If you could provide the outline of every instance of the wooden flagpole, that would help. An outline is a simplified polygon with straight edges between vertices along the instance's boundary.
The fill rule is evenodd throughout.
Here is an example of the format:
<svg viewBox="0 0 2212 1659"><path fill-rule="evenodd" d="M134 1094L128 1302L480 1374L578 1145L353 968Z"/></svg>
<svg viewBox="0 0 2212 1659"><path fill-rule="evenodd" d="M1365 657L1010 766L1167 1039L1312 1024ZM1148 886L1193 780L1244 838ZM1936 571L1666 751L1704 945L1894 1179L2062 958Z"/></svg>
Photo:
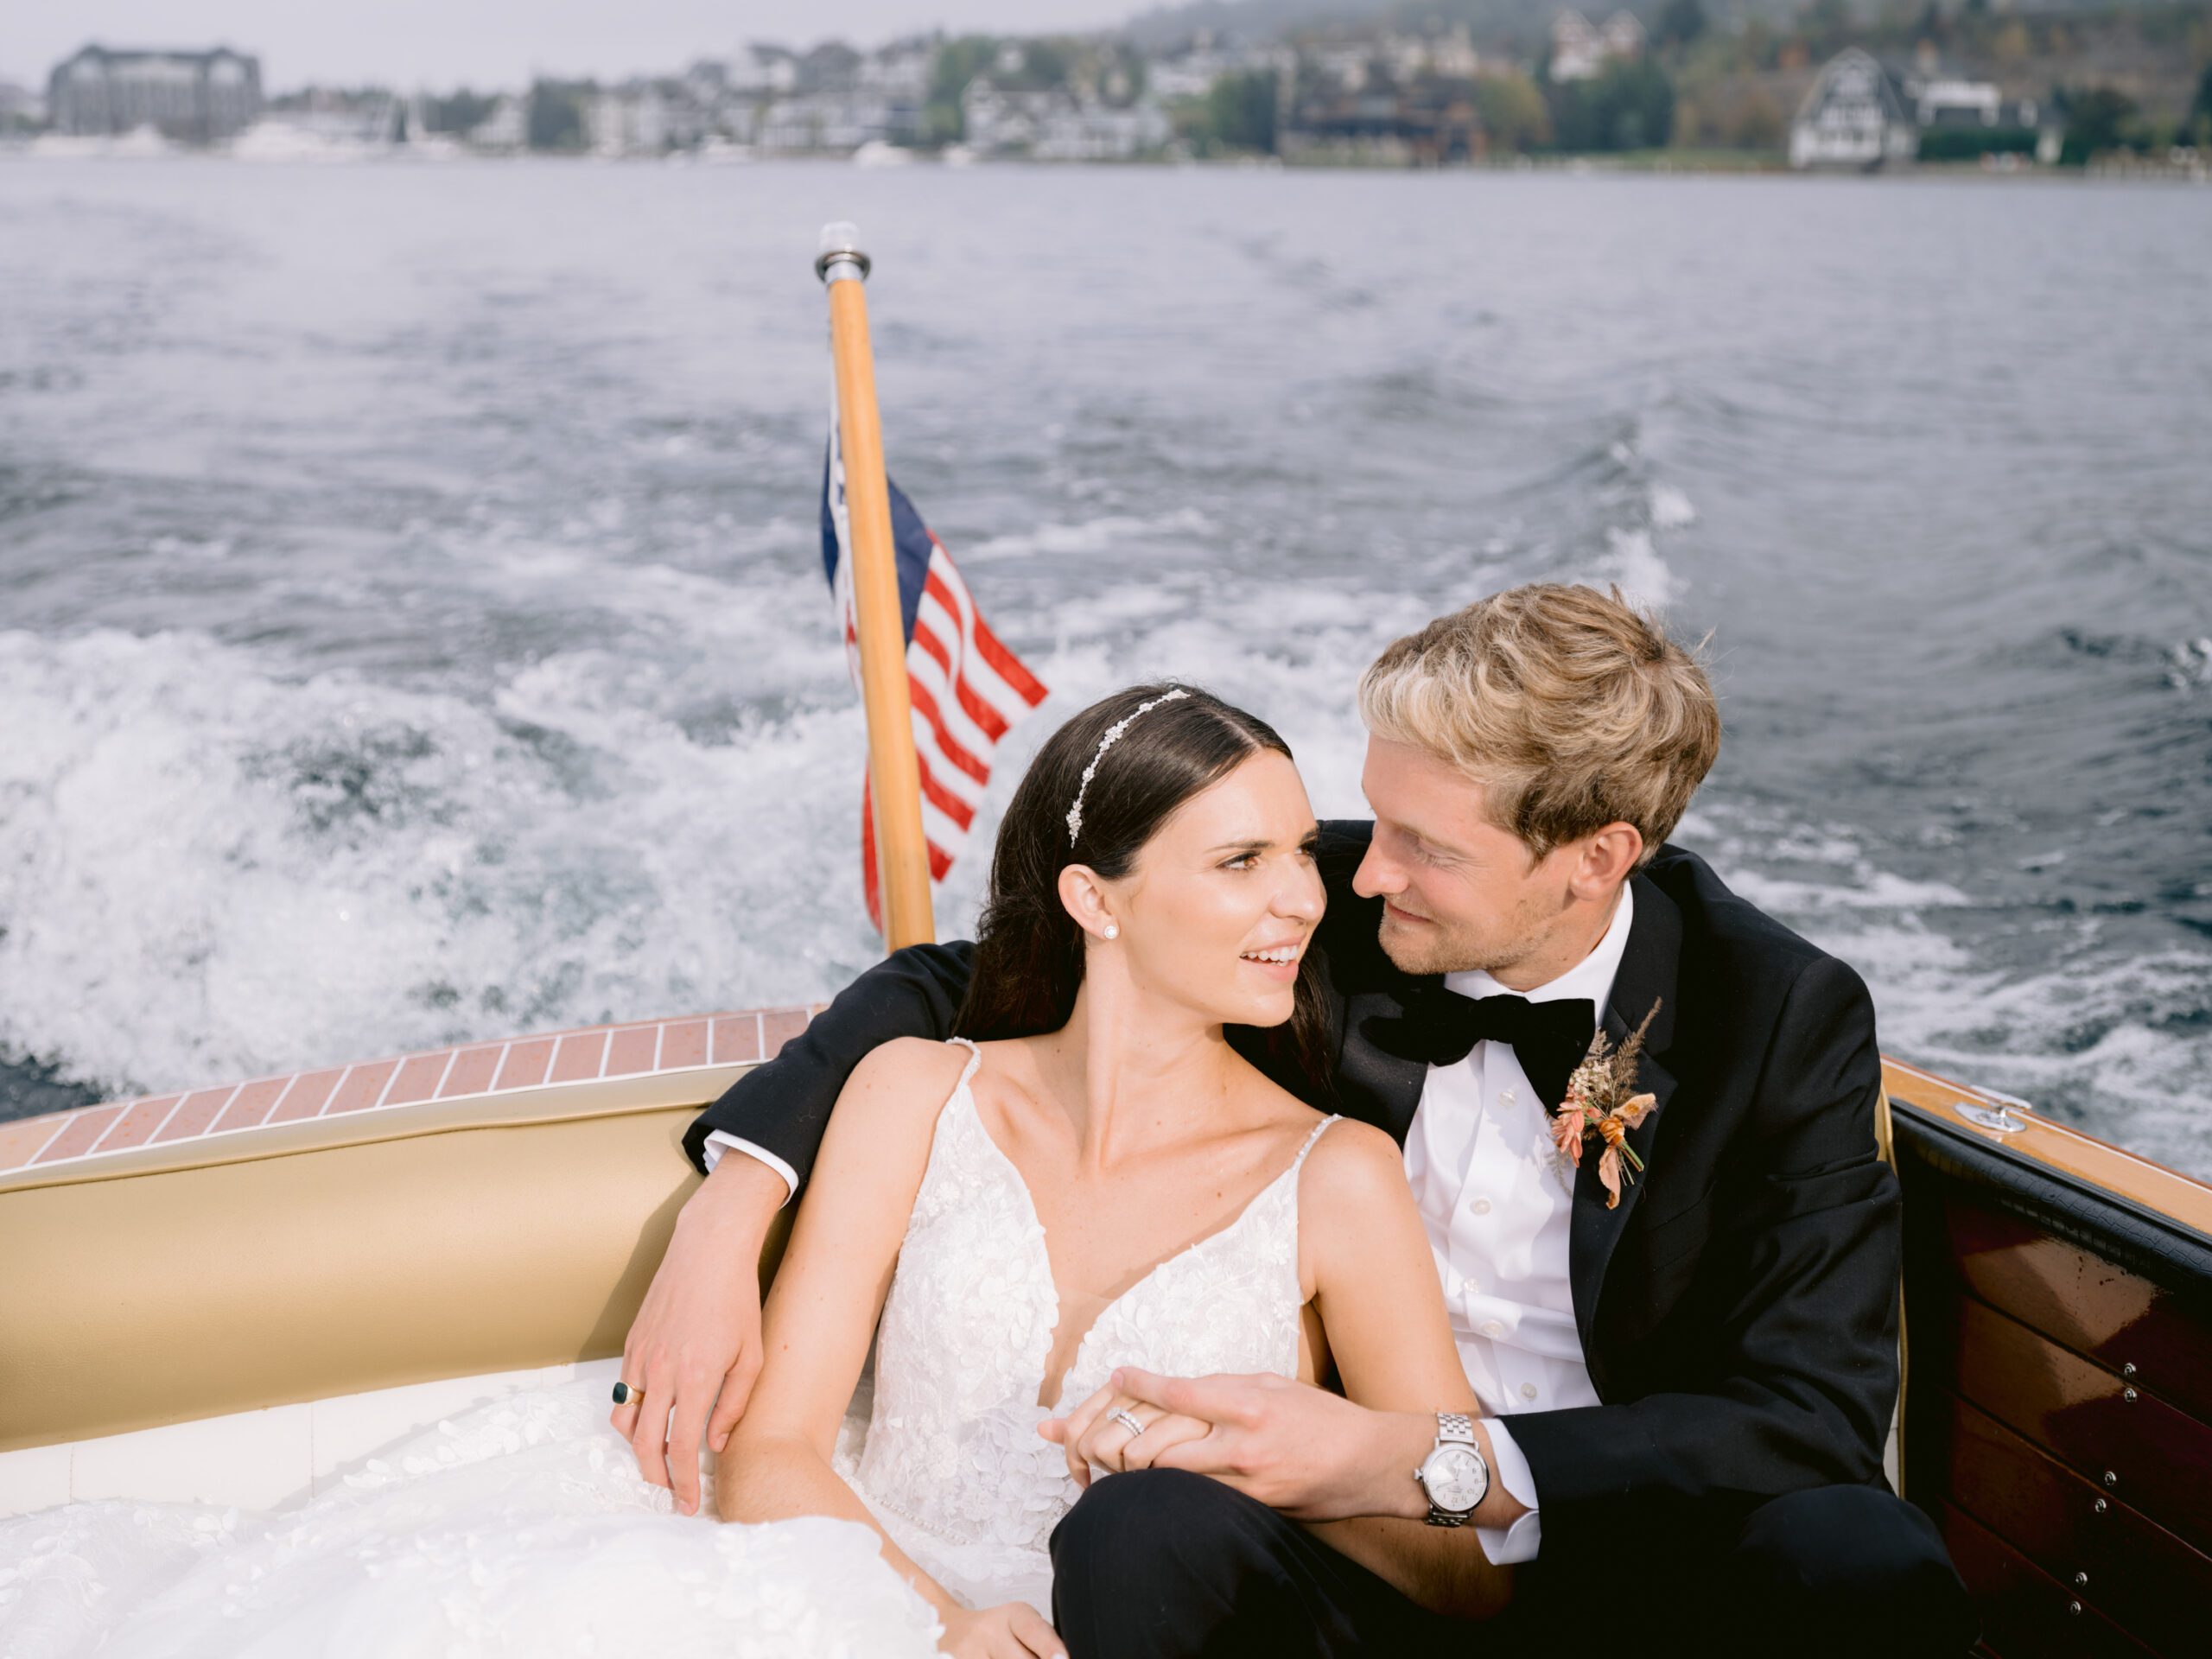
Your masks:
<svg viewBox="0 0 2212 1659"><path fill-rule="evenodd" d="M869 773L886 946L892 950L934 938L927 849L921 816L919 767L913 739L903 625L864 287L871 266L851 223L825 226L816 268L828 291L860 661L869 749Z"/></svg>

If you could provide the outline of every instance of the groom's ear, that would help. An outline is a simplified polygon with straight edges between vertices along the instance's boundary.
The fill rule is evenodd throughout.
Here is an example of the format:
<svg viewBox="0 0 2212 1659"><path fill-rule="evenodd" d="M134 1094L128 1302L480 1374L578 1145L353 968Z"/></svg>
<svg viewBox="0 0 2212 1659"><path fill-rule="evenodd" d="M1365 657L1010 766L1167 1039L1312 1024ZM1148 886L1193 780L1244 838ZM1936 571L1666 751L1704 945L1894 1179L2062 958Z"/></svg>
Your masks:
<svg viewBox="0 0 2212 1659"><path fill-rule="evenodd" d="M1604 900L1634 872L1643 858L1645 841L1638 829L1624 821L1615 821L1573 843L1568 883L1576 898L1590 901Z"/></svg>

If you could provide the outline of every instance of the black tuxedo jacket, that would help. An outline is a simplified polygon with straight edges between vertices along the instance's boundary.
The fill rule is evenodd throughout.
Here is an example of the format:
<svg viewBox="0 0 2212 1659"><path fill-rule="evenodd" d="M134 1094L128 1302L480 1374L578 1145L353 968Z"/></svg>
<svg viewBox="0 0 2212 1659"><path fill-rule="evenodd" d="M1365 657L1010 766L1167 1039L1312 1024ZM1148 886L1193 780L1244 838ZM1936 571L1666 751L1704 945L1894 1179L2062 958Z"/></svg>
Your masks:
<svg viewBox="0 0 2212 1659"><path fill-rule="evenodd" d="M1697 855L1668 845L1635 877L1632 927L1602 1024L1618 1040L1656 1004L1638 1076L1659 1105L1630 1136L1646 1172L1610 1211L1592 1157L1581 1163L1570 1223L1570 1280L1585 1359L1602 1405L1513 1414L1510 1422L1538 1488L1547 1562L1584 1544L1638 1554L1657 1529L1703 1531L1773 1497L1810 1485L1880 1482L1882 1449L1897 1389L1898 1186L1877 1154L1873 1117L1881 1078L1872 1003L1858 975L1732 893ZM706 1135L721 1129L775 1152L805 1179L842 1082L868 1051L897 1035L947 1037L969 976L969 945L912 946L863 974L773 1060L748 1073L695 1122L685 1144L696 1163ZM1377 1046L1373 1022L1397 1015L1416 980L1393 967L1378 946L1380 903L1354 895L1350 884L1372 830L1364 821L1324 823L1319 856L1329 901L1319 938L1331 993L1337 1098L1320 1103L1385 1128L1402 1143L1420 1101L1427 1068ZM1239 1051L1267 1066L1256 1032L1231 1028ZM1278 1082L1311 1096L1311 1087L1271 1066Z"/></svg>

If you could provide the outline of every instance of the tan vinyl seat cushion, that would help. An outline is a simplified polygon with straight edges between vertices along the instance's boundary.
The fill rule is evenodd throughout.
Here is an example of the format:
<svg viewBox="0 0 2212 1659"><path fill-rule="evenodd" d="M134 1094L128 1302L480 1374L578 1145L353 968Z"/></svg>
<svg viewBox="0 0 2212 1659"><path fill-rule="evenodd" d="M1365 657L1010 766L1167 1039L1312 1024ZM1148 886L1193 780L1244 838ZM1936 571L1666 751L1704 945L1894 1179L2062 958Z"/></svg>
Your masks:
<svg viewBox="0 0 2212 1659"><path fill-rule="evenodd" d="M696 1177L681 1154L681 1135L701 1103L643 1080L630 1087L523 1096L363 1121L323 1120L238 1135L173 1155L130 1154L0 1186L0 1452L425 1381L615 1356ZM695 1073L677 1085L695 1092L730 1080Z"/></svg>

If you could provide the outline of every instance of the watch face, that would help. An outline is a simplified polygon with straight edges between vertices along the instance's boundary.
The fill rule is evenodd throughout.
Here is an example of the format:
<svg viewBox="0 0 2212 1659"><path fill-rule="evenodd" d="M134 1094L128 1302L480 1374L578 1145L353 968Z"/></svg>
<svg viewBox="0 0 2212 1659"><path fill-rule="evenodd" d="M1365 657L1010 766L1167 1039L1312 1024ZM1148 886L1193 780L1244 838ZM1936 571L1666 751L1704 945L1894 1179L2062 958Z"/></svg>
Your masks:
<svg viewBox="0 0 2212 1659"><path fill-rule="evenodd" d="M1424 1484L1432 1503L1440 1510L1460 1513L1471 1510L1479 1503L1488 1487L1487 1471L1478 1454L1472 1448L1456 1445L1444 1446L1432 1452L1423 1465Z"/></svg>

